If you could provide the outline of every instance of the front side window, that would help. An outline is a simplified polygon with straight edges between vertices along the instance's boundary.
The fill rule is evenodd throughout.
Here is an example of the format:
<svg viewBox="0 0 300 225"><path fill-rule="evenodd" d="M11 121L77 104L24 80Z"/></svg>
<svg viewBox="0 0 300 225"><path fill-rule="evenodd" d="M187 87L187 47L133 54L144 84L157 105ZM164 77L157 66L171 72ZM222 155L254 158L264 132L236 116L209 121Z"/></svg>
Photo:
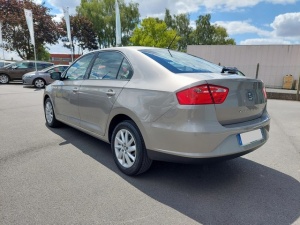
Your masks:
<svg viewBox="0 0 300 225"><path fill-rule="evenodd" d="M202 59L185 53L173 51L166 49L145 49L140 51L163 66L169 70L174 73L220 73L222 69L223 68L219 66Z"/></svg>
<svg viewBox="0 0 300 225"><path fill-rule="evenodd" d="M95 61L90 74L89 79L116 79L121 65L124 58L122 54L118 52L109 51L107 52L100 52L95 60Z"/></svg>
<svg viewBox="0 0 300 225"><path fill-rule="evenodd" d="M73 64L70 66L65 75L64 78L70 80L74 80L83 79L90 64L94 56L94 52L89 54L82 57Z"/></svg>

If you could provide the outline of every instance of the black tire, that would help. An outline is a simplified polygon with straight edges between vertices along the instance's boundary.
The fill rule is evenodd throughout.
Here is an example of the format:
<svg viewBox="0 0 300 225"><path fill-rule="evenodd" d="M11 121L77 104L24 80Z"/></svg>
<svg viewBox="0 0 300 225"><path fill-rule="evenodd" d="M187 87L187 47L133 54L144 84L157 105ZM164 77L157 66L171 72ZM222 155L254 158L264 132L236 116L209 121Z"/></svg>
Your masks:
<svg viewBox="0 0 300 225"><path fill-rule="evenodd" d="M55 128L55 127L59 127L61 124L61 122L60 122L56 119L52 103L50 99L48 98L47 98L44 104L44 112L47 126Z"/></svg>
<svg viewBox="0 0 300 225"><path fill-rule="evenodd" d="M120 170L124 173L131 176L137 175L147 171L150 167L153 161L148 157L143 138L139 130L135 124L131 120L127 120L118 124L115 128L112 135L111 142L111 147L113 155L114 160Z"/></svg>
<svg viewBox="0 0 300 225"><path fill-rule="evenodd" d="M40 89L45 87L46 82L41 78L36 78L38 79L35 79L33 83L35 87Z"/></svg>
<svg viewBox="0 0 300 225"><path fill-rule="evenodd" d="M8 84L10 79L8 75L4 74L0 74L0 84Z"/></svg>

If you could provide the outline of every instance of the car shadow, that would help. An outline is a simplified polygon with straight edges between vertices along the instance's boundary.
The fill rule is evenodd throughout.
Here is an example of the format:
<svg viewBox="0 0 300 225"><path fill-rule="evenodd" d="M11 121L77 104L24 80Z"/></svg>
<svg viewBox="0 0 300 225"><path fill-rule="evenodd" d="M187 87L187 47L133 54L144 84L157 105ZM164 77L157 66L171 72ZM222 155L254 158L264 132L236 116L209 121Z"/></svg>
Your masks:
<svg viewBox="0 0 300 225"><path fill-rule="evenodd" d="M293 224L300 216L300 183L292 177L281 172L244 158L238 158L233 160L212 164L199 165L199 164L190 165L159 162L154 162L149 171L137 177L130 177L125 175L118 170L111 155L110 145L90 136L68 126L64 126L59 129L48 128L53 132L62 137L65 141L57 145L71 144L81 151L117 174L136 188L153 199L166 205L202 224Z"/></svg>
<svg viewBox="0 0 300 225"><path fill-rule="evenodd" d="M24 85L23 88L32 89L34 89L34 91L44 91L44 88L37 88L33 85Z"/></svg>

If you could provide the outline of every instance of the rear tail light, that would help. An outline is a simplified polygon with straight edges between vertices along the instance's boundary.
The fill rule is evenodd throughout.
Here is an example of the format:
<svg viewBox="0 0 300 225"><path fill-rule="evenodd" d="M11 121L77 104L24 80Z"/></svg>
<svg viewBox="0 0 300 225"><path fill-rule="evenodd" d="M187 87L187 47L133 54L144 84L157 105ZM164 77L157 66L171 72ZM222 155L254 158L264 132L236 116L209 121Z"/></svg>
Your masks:
<svg viewBox="0 0 300 225"><path fill-rule="evenodd" d="M212 104L220 104L224 102L228 94L229 90L228 88L219 86L204 84L206 85L201 85L189 88L176 93L176 94L179 104L184 105L193 105Z"/></svg>
<svg viewBox="0 0 300 225"><path fill-rule="evenodd" d="M267 99L267 95L266 88L264 86L263 89L264 98Z"/></svg>

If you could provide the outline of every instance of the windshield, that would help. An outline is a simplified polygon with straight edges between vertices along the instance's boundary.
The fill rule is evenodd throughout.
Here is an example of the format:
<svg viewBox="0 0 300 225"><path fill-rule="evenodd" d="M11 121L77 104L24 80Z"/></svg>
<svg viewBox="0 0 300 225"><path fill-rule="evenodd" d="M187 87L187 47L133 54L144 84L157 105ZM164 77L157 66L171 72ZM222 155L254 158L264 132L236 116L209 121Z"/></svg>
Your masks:
<svg viewBox="0 0 300 225"><path fill-rule="evenodd" d="M169 70L174 73L220 73L222 69L222 67L212 63L200 58L185 53L164 49L145 49L140 51L163 66Z"/></svg>

